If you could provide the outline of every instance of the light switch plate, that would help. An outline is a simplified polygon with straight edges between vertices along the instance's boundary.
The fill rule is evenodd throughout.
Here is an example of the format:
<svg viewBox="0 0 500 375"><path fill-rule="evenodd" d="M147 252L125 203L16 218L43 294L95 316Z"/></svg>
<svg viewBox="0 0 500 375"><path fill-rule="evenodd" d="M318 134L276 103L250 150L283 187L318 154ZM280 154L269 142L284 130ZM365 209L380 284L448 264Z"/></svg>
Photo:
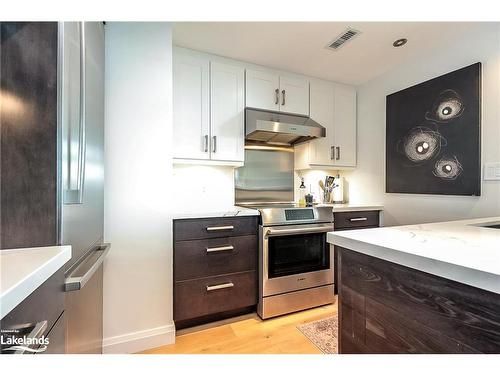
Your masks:
<svg viewBox="0 0 500 375"><path fill-rule="evenodd" d="M492 162L488 163L484 163L484 178L482 178L486 181L491 181L496 180L500 181L500 162Z"/></svg>

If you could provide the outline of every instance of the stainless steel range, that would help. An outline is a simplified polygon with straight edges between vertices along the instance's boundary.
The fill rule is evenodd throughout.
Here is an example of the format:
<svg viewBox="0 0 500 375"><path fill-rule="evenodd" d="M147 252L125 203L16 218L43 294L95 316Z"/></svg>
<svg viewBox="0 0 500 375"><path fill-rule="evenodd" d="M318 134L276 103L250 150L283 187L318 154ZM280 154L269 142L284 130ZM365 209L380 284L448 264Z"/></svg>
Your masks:
<svg viewBox="0 0 500 375"><path fill-rule="evenodd" d="M261 224L259 228L259 293L258 314L264 319L292 312L327 304L334 302L334 258L333 253L326 241L326 233L333 230L333 217L331 208L325 207L311 207L301 208L290 205L268 205L264 207L257 207L261 214Z"/></svg>
<svg viewBox="0 0 500 375"><path fill-rule="evenodd" d="M285 145L269 145L247 142L245 149L245 166L237 169L235 175L235 201L237 205L259 209L261 216L259 231L259 291L258 314L264 319L292 312L327 304L334 302L334 255L326 240L326 233L333 230L333 214L330 207L308 207L300 208L291 203L294 199L294 157L293 148Z"/></svg>

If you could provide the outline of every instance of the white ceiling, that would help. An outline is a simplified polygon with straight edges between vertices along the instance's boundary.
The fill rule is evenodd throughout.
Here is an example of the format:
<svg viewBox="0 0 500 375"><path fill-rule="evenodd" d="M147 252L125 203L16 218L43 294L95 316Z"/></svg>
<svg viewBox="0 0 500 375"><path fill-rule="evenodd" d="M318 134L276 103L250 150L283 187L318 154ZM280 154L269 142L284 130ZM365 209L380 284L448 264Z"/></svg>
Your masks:
<svg viewBox="0 0 500 375"><path fill-rule="evenodd" d="M174 44L227 57L284 70L350 84L358 85L373 79L403 62L423 54L432 53L432 50L445 45L447 41L474 27L478 23L414 22L354 22L350 23L340 22L180 22L173 25L173 38ZM331 41L344 31L348 26L363 32L338 50L332 51L325 48ZM397 38L408 38L408 43L404 46L396 49L391 45Z"/></svg>

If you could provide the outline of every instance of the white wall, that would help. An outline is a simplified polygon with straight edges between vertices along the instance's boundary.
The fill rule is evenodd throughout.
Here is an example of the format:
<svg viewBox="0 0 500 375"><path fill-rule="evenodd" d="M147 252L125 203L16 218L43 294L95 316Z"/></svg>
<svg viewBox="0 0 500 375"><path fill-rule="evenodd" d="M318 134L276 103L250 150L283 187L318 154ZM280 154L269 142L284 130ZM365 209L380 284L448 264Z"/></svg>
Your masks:
<svg viewBox="0 0 500 375"><path fill-rule="evenodd" d="M174 165L172 183L173 191L172 200L174 213L218 212L222 212L232 210L234 203L234 168L222 166L184 165Z"/></svg>
<svg viewBox="0 0 500 375"><path fill-rule="evenodd" d="M429 195L385 194L385 101L386 95L477 62L482 62L483 74L482 158L484 162L500 161L500 24L484 24L475 29L467 35L461 35L432 53L405 64L358 88L358 166L355 171L344 173L350 184L350 201L363 201L371 203L380 203L385 206L384 221L386 225L428 222L500 215L500 182L482 181L482 197L433 196Z"/></svg>
<svg viewBox="0 0 500 375"><path fill-rule="evenodd" d="M171 27L169 23L110 22L106 26L106 120L105 124L106 170L105 193L105 240L113 245L104 267L104 353L133 352L171 343L175 340L172 318L172 265L170 201L171 173L172 86Z"/></svg>

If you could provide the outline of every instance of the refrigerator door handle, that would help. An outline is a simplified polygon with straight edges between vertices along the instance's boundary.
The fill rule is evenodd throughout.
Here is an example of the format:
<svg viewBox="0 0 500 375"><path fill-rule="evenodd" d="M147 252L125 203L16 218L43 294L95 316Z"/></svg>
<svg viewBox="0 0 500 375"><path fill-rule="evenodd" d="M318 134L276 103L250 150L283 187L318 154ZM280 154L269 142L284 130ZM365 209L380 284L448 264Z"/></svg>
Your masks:
<svg viewBox="0 0 500 375"><path fill-rule="evenodd" d="M64 140L68 149L66 153L67 163L66 169L67 181L65 181L63 200L65 204L83 204L83 198L85 171L86 147L86 73L85 29L84 22L79 22L79 41L80 45L79 78L79 106L78 129L71 129L71 123L65 124L68 128L66 131L68 140ZM64 50L64 43L63 41L62 52L62 62L64 65L64 54L70 52ZM62 82L64 82L71 78L63 72ZM61 96L63 96L65 88L63 84ZM61 111L65 112L65 106L61 105ZM77 152L73 152L74 147L78 147ZM61 120L67 117L62 113ZM72 122L69 118L68 122Z"/></svg>
<svg viewBox="0 0 500 375"><path fill-rule="evenodd" d="M104 259L109 251L111 246L110 242L101 245L96 249L92 251L76 266L65 280L65 292L81 290L103 263Z"/></svg>

